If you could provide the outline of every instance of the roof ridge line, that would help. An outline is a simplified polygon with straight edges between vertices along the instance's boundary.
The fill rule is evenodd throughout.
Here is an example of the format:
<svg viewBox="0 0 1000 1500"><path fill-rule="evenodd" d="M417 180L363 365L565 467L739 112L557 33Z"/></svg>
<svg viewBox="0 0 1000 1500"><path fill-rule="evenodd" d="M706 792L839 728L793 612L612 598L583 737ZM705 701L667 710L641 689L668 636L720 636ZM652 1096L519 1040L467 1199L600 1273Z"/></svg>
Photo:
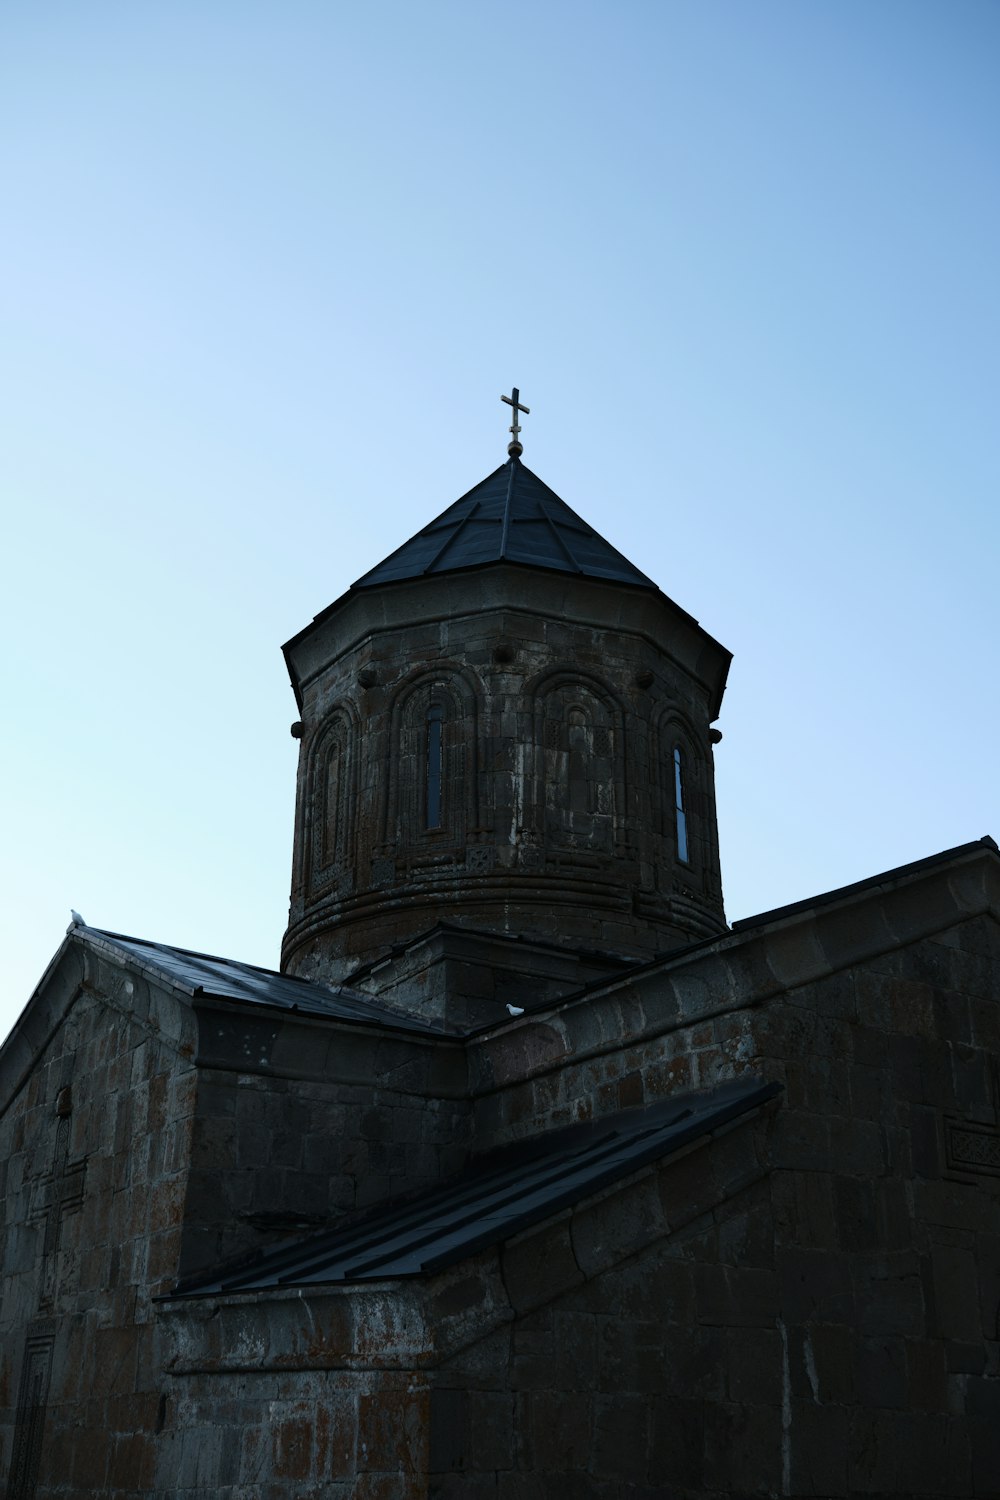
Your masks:
<svg viewBox="0 0 1000 1500"><path fill-rule="evenodd" d="M507 554L507 545L509 536L514 494L516 470L520 460L513 454L508 462L510 468L502 524L499 559L505 561Z"/></svg>
<svg viewBox="0 0 1000 1500"><path fill-rule="evenodd" d="M475 500L466 513L455 525L438 550L423 569L423 573L427 574L433 571L439 562L453 545L464 529L482 507L482 500Z"/></svg>

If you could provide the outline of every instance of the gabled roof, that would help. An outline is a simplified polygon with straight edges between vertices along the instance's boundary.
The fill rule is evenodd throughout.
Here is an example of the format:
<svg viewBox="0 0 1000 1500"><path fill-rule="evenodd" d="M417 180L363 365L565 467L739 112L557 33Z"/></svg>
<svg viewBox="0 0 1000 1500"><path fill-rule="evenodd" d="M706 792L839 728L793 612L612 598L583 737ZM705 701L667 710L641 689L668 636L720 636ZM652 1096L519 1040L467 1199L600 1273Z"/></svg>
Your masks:
<svg viewBox="0 0 1000 1500"><path fill-rule="evenodd" d="M505 561L654 589L656 585L593 529L516 457L512 457L353 585L357 589Z"/></svg>
<svg viewBox="0 0 1000 1500"><path fill-rule="evenodd" d="M484 1160L457 1179L420 1195L419 1201L387 1207L349 1230L322 1231L264 1253L239 1267L213 1271L183 1285L179 1295L204 1296L281 1287L353 1282L430 1274L504 1240L565 1209L656 1160L679 1151L768 1102L783 1086L750 1077L595 1122L553 1132Z"/></svg>
<svg viewBox="0 0 1000 1500"><path fill-rule="evenodd" d="M69 934L118 960L122 960L194 998L213 997L275 1009L436 1036L449 1034L435 1022L420 1020L380 1004L377 1000L350 988L284 974L240 962L78 925L71 928Z"/></svg>

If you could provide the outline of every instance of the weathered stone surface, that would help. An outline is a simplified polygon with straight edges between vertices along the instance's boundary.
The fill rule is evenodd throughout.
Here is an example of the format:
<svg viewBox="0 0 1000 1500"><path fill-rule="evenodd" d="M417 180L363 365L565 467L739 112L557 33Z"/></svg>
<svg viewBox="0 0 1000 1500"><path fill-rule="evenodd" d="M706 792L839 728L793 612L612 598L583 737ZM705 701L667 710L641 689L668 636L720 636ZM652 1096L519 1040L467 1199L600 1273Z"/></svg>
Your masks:
<svg viewBox="0 0 1000 1500"><path fill-rule="evenodd" d="M340 978L435 924L444 906L450 922L638 957L722 929L710 730L729 655L655 591L627 590L580 576L541 592L529 570L500 564L472 578L461 573L353 593L288 647L288 660L301 687L303 721L291 917L284 947L285 965L297 972ZM674 745L684 750L687 802L687 860L678 860L674 812ZM427 805L427 716L432 707L439 726L435 752L445 788ZM501 639L513 644L509 660L497 661L492 646ZM362 687L358 674L374 668L378 685ZM653 673L647 690L634 686L640 668ZM422 1004L409 977L399 994ZM527 950L520 973L534 973Z"/></svg>
<svg viewBox="0 0 1000 1500"><path fill-rule="evenodd" d="M205 991L75 927L0 1057L0 1468L10 1500L127 1500L707 1500L780 1494L807 1500L1000 1496L1000 859L989 841L724 930L709 734L728 663L725 651L656 591L506 565L349 594L288 647L303 716L287 970L354 982L396 1016L333 1017ZM617 1116L747 1076L781 1084L781 1099L583 1196L554 1195L549 1212L509 1235L427 1275L351 1281L187 1297L184 1277L317 1230L367 1231L369 1213L401 1200L416 1211L436 1185L476 1170L483 1155L586 1120L601 1139ZM682 748L687 859L676 804L674 749ZM402 1011L436 1025L401 1030Z"/></svg>

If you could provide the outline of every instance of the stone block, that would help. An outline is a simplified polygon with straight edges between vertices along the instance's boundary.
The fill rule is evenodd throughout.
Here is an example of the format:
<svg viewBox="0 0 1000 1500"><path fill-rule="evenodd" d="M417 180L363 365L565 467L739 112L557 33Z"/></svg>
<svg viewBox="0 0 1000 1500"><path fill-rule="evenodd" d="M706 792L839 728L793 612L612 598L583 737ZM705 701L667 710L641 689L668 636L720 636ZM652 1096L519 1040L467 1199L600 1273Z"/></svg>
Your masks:
<svg viewBox="0 0 1000 1500"><path fill-rule="evenodd" d="M718 1401L705 1406L704 1484L707 1490L729 1494L762 1495L779 1493L782 1473L781 1431L781 1414L779 1408L756 1404L745 1405Z"/></svg>
<svg viewBox="0 0 1000 1500"><path fill-rule="evenodd" d="M729 1401L741 1405L758 1403L779 1406L782 1398L782 1349L779 1335L772 1327L731 1328L726 1335L727 1396Z"/></svg>
<svg viewBox="0 0 1000 1500"><path fill-rule="evenodd" d="M860 1338L855 1346L855 1377L856 1399L863 1405L873 1408L902 1408L907 1405L908 1373L905 1343L900 1337Z"/></svg>
<svg viewBox="0 0 1000 1500"><path fill-rule="evenodd" d="M851 1054L856 1063L879 1070L884 1069L888 1061L888 1035L884 1027L862 1024L851 1027ZM858 985L863 987L864 977L859 975Z"/></svg>
<svg viewBox="0 0 1000 1500"><path fill-rule="evenodd" d="M538 1475L522 1472L499 1473L496 1477L497 1500L549 1500L544 1479ZM433 1492L429 1500L434 1500ZM460 1494L455 1500L461 1500Z"/></svg>
<svg viewBox="0 0 1000 1500"><path fill-rule="evenodd" d="M427 1391L387 1390L361 1394L358 1403L358 1469L372 1471L387 1470L413 1483L415 1477L425 1472L427 1467L429 1434L429 1395Z"/></svg>
<svg viewBox="0 0 1000 1500"><path fill-rule="evenodd" d="M922 1037L901 1035L892 1035L889 1039L889 1063L896 1097L915 1103L932 1105L938 1108L955 1109L954 1089L947 1049L933 1046Z"/></svg>
<svg viewBox="0 0 1000 1500"><path fill-rule="evenodd" d="M979 1305L978 1270L975 1255L970 1251L951 1246L938 1244L932 1247L931 1255L934 1295L934 1319L937 1332L944 1338L958 1342L974 1342L986 1335L991 1336L994 1330L982 1330Z"/></svg>
<svg viewBox="0 0 1000 1500"><path fill-rule="evenodd" d="M647 1470L649 1404L643 1397L621 1394L594 1397L590 1471L594 1477L609 1476L619 1485L645 1480Z"/></svg>
<svg viewBox="0 0 1000 1500"><path fill-rule="evenodd" d="M517 1314L539 1306L583 1281L584 1275L574 1250L576 1225L564 1217L560 1222L508 1242L503 1247L501 1253L502 1275L511 1305Z"/></svg>
<svg viewBox="0 0 1000 1500"><path fill-rule="evenodd" d="M988 1055L979 1049L960 1045L951 1048L951 1062L956 1109L966 1119L982 1119L987 1123L993 1123L994 1097L992 1070Z"/></svg>
<svg viewBox="0 0 1000 1500"><path fill-rule="evenodd" d="M916 1221L958 1229L965 1229L995 1235L1000 1233L1000 1195L970 1189L968 1185L944 1181L924 1182L918 1180L914 1187L914 1217Z"/></svg>
<svg viewBox="0 0 1000 1500"><path fill-rule="evenodd" d="M831 1165L837 1172L862 1176L880 1176L884 1171L886 1166L882 1132L874 1122L858 1119L841 1119L835 1118L830 1121L830 1143Z"/></svg>
<svg viewBox="0 0 1000 1500"><path fill-rule="evenodd" d="M599 1293L602 1309L616 1315L649 1320L656 1319L665 1327L672 1325L690 1326L695 1320L694 1267L678 1258L672 1245L660 1247L655 1252L655 1261L640 1259L624 1265L612 1276L605 1277Z"/></svg>
<svg viewBox="0 0 1000 1500"><path fill-rule="evenodd" d="M997 1439L997 1425L995 1420L976 1419L967 1422L965 1429L970 1447L971 1475L971 1487L959 1493L992 1498L1000 1494L1000 1444Z"/></svg>
<svg viewBox="0 0 1000 1500"><path fill-rule="evenodd" d="M543 1473L561 1472L569 1474L586 1471L590 1459L593 1421L592 1397L578 1392L552 1391L534 1391L528 1397L522 1412L522 1444L528 1466Z"/></svg>
<svg viewBox="0 0 1000 1500"><path fill-rule="evenodd" d="M963 1431L961 1425L945 1414L899 1413L895 1420L895 1438L898 1457L897 1484L902 1492L914 1495L949 1495L963 1498L988 1492L972 1486L969 1459L968 1431Z"/></svg>
<svg viewBox="0 0 1000 1500"><path fill-rule="evenodd" d="M851 1325L854 1315L854 1290L846 1258L835 1252L784 1247L776 1251L776 1268L780 1289L781 1314L788 1323L828 1322Z"/></svg>
<svg viewBox="0 0 1000 1500"><path fill-rule="evenodd" d="M657 1175L661 1204L666 1223L675 1229L691 1222L718 1205L719 1189L715 1178L710 1148L701 1147L660 1165Z"/></svg>
<svg viewBox="0 0 1000 1500"><path fill-rule="evenodd" d="M968 1344L952 1341L944 1341L944 1354L949 1375L980 1374L986 1369L987 1354L985 1346L980 1342Z"/></svg>
<svg viewBox="0 0 1000 1500"><path fill-rule="evenodd" d="M701 1323L729 1328L736 1327L773 1327L779 1304L779 1284L777 1274L771 1270L722 1266L708 1264L695 1267L695 1282L697 1315Z"/></svg>
<svg viewBox="0 0 1000 1500"><path fill-rule="evenodd" d="M822 1057L809 1057L802 1060L788 1060L785 1065L788 1105L792 1109L832 1115L848 1116L852 1113L851 1090L851 1069L847 1060Z"/></svg>
<svg viewBox="0 0 1000 1500"><path fill-rule="evenodd" d="M817 1323L797 1331L801 1352L801 1375L793 1362L791 1373L794 1393L826 1405L849 1405L856 1399L855 1392L854 1354L855 1338L852 1328L842 1325ZM789 1330L790 1346L793 1341L793 1330Z"/></svg>
<svg viewBox="0 0 1000 1500"><path fill-rule="evenodd" d="M905 1250L914 1244L916 1231L911 1214L907 1182L896 1177L882 1178L874 1183L877 1242L887 1251Z"/></svg>
<svg viewBox="0 0 1000 1500"><path fill-rule="evenodd" d="M687 1056L679 1056L652 1063L644 1072L644 1081L647 1097L653 1100L663 1097L668 1097L691 1086L691 1062Z"/></svg>
<svg viewBox="0 0 1000 1500"><path fill-rule="evenodd" d="M824 1117L799 1111L782 1110L774 1118L770 1141L772 1166L782 1169L809 1171L828 1171L836 1164L832 1156L830 1140L830 1121Z"/></svg>
<svg viewBox="0 0 1000 1500"><path fill-rule="evenodd" d="M468 1393L466 1415L470 1437L470 1450L474 1471L489 1476L495 1472L513 1468L516 1458L516 1442L514 1426L515 1398L509 1392L472 1390Z"/></svg>
<svg viewBox="0 0 1000 1500"><path fill-rule="evenodd" d="M658 1323L622 1319L618 1317L598 1317L596 1321L598 1365L595 1386L601 1392L655 1393L663 1389L663 1331Z"/></svg>
<svg viewBox="0 0 1000 1500"><path fill-rule="evenodd" d="M833 1180L830 1174L804 1171L784 1171L772 1175L772 1187L775 1209L775 1225L778 1240L804 1248L827 1248L837 1243L837 1229L833 1195Z"/></svg>
<svg viewBox="0 0 1000 1500"><path fill-rule="evenodd" d="M434 1474L448 1474L465 1469L470 1443L470 1431L467 1416L467 1397L465 1391L458 1389L437 1388L430 1393L429 1468Z"/></svg>
<svg viewBox="0 0 1000 1500"><path fill-rule="evenodd" d="M705 1429L705 1404L699 1400L657 1397L650 1406L650 1430L649 1475L659 1477L662 1495L667 1496L683 1490L699 1490L703 1483Z"/></svg>
<svg viewBox="0 0 1000 1500"><path fill-rule="evenodd" d="M71 1444L72 1460L72 1482L75 1490L82 1494L90 1492L100 1494L107 1488L112 1442L112 1437L98 1426L81 1431L79 1427L74 1435L75 1441Z"/></svg>
<svg viewBox="0 0 1000 1500"><path fill-rule="evenodd" d="M947 1370L945 1349L940 1342L928 1342L907 1340L905 1345L907 1376L906 1405L914 1410L945 1412L948 1406Z"/></svg>
<svg viewBox="0 0 1000 1500"><path fill-rule="evenodd" d="M869 1495L881 1497L898 1494L898 1477L900 1458L900 1436L896 1421L899 1414L877 1409L873 1411L857 1405L850 1413L850 1437L846 1447L848 1459L848 1488L843 1492L853 1496Z"/></svg>
<svg viewBox="0 0 1000 1500"><path fill-rule="evenodd" d="M856 1296L856 1324L860 1333L874 1337L895 1335L920 1339L928 1333L922 1267L915 1255L909 1252L894 1254L855 1257L854 1273Z"/></svg>
<svg viewBox="0 0 1000 1500"><path fill-rule="evenodd" d="M591 1313L556 1309L554 1316L554 1329L555 1349L560 1366L564 1372L564 1388L572 1391L592 1389L596 1383L598 1367L597 1321Z"/></svg>
<svg viewBox="0 0 1000 1500"><path fill-rule="evenodd" d="M680 1400L722 1401L725 1396L726 1364L726 1335L722 1328L697 1326L689 1329L677 1329L664 1338L662 1355L663 1365L661 1388L665 1395Z"/></svg>
<svg viewBox="0 0 1000 1500"><path fill-rule="evenodd" d="M269 1432L271 1448L271 1472L275 1478L290 1481L308 1481L314 1477L313 1459L315 1411L303 1403L288 1403L280 1413L272 1413L269 1423ZM223 1466L222 1474L233 1471Z"/></svg>
<svg viewBox="0 0 1000 1500"><path fill-rule="evenodd" d="M996 1431L1000 1434L1000 1379L995 1375L988 1376L970 1375L965 1382L966 1403L965 1408L967 1415L972 1419L992 1423Z"/></svg>
<svg viewBox="0 0 1000 1500"><path fill-rule="evenodd" d="M875 1187L872 1181L859 1177L838 1175L833 1178L833 1191L836 1208L837 1240L845 1251L872 1250L881 1243L875 1205Z"/></svg>
<svg viewBox="0 0 1000 1500"><path fill-rule="evenodd" d="M941 1174L940 1117L938 1111L918 1105L911 1105L908 1111L913 1172L924 1178L938 1178Z"/></svg>
<svg viewBox="0 0 1000 1500"><path fill-rule="evenodd" d="M808 1497L821 1497L826 1500L851 1494L848 1482L851 1412L844 1406L821 1405L811 1401L793 1401L791 1408L791 1421L786 1437L792 1494L804 1500Z"/></svg>
<svg viewBox="0 0 1000 1500"><path fill-rule="evenodd" d="M850 1065L849 1072L850 1100L850 1113L857 1118L878 1121L885 1120L891 1098L886 1071L883 1067L874 1067L855 1062Z"/></svg>
<svg viewBox="0 0 1000 1500"><path fill-rule="evenodd" d="M659 1188L659 1174L653 1169L648 1169L601 1197L586 1201L574 1212L571 1222L572 1251L583 1274L594 1275L661 1238L669 1231Z"/></svg>

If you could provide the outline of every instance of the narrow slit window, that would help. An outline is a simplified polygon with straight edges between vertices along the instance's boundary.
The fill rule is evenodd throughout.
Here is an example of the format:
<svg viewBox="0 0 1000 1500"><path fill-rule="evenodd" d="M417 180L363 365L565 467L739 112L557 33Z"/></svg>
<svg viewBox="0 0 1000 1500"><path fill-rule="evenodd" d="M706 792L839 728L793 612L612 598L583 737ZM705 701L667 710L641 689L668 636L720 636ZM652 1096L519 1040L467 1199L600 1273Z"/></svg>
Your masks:
<svg viewBox="0 0 1000 1500"><path fill-rule="evenodd" d="M441 828L442 789L442 731L443 709L440 704L432 704L427 711L426 722L426 826L428 830Z"/></svg>
<svg viewBox="0 0 1000 1500"><path fill-rule="evenodd" d="M675 820L678 858L683 862L689 862L687 823L684 802L684 794L682 752L680 746L675 746L673 753L675 796Z"/></svg>

